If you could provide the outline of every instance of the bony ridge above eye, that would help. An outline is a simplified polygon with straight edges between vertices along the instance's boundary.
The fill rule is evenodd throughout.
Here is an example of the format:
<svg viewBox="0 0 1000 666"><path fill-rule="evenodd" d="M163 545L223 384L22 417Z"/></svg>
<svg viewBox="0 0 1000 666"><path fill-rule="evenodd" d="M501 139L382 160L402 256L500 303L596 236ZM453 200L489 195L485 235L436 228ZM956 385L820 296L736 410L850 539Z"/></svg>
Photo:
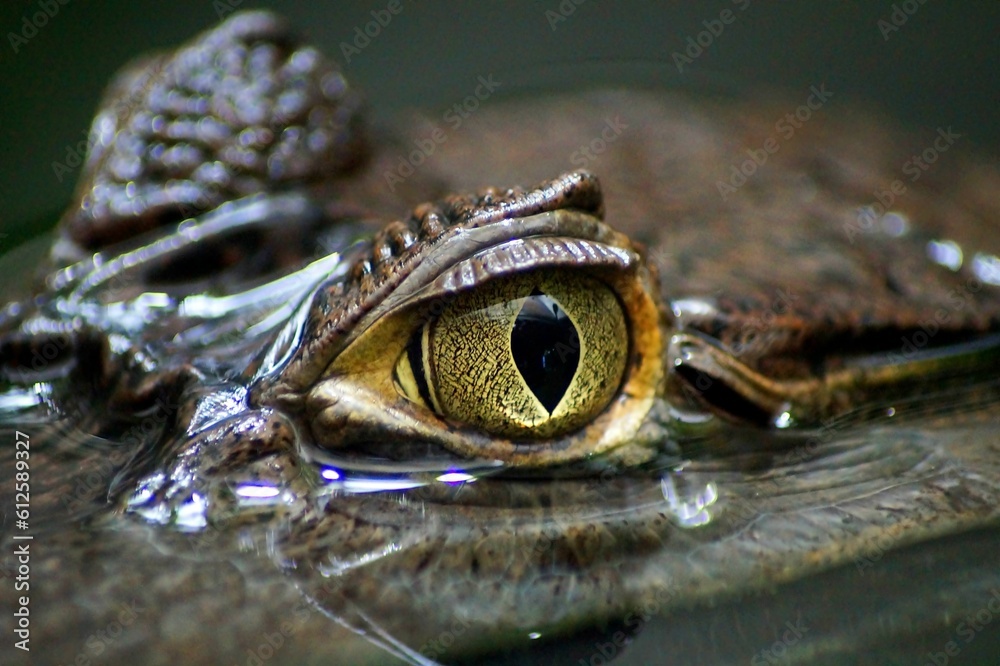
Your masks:
<svg viewBox="0 0 1000 666"><path fill-rule="evenodd" d="M546 438L560 435L586 424L610 402L621 385L629 352L628 324L616 294L605 284L577 269L542 269L490 281L450 299L435 317L425 317L397 362L394 374L398 390L409 399L447 418L472 425L490 433L515 438Z"/></svg>

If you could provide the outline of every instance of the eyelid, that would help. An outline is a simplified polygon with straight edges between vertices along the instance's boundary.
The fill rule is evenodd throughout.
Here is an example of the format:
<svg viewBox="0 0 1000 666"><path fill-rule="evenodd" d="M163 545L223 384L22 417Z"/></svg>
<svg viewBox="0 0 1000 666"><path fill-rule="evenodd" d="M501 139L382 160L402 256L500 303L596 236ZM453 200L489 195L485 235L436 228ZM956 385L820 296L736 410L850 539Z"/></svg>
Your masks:
<svg viewBox="0 0 1000 666"><path fill-rule="evenodd" d="M583 239L553 236L514 240L488 248L460 262L439 274L436 278L405 300L392 304L392 309L410 307L440 299L447 299L492 280L533 270L549 268L562 268L585 271L611 270L624 272L635 270L641 259L634 251Z"/></svg>
<svg viewBox="0 0 1000 666"><path fill-rule="evenodd" d="M521 218L515 218L467 228L456 227L451 229L418 257L418 263L409 267L409 273L372 312L372 316L380 317L410 301L443 276L470 261L496 253L500 256L506 248L515 247L519 243L528 243L529 255L521 254L513 264L501 267L501 274L528 269L533 254L538 268L543 265L578 264L582 261L600 261L596 256L604 253L586 245L598 246L604 249L629 255L625 263L632 264L639 261L638 255L627 249L632 247L628 238L610 227L593 215L570 209L559 209ZM558 240L567 242L566 248L544 246ZM572 245L583 243L576 249Z"/></svg>

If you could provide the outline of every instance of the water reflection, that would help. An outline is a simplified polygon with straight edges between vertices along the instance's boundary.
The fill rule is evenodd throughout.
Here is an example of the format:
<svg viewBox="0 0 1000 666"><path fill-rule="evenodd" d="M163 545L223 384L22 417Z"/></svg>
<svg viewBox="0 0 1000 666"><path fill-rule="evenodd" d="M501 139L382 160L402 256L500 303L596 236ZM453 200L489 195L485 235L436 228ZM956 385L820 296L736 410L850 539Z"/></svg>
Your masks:
<svg viewBox="0 0 1000 666"><path fill-rule="evenodd" d="M957 271L961 268L963 261L963 253L961 248L956 242L949 240L934 240L927 243L927 255L932 261L953 271Z"/></svg>
<svg viewBox="0 0 1000 666"><path fill-rule="evenodd" d="M236 487L235 492L238 497L250 500L262 500L271 499L277 497L281 492L280 488L269 485L247 484Z"/></svg>
<svg viewBox="0 0 1000 666"><path fill-rule="evenodd" d="M670 510L677 520L679 525L686 528L703 526L709 523L712 518L709 508L718 500L718 492L714 482L692 481L681 470L665 475L661 479L662 491Z"/></svg>
<svg viewBox="0 0 1000 666"><path fill-rule="evenodd" d="M1000 258L992 254L982 253L976 253L973 258L972 265L972 269L975 275L985 283L993 285L1000 285Z"/></svg>

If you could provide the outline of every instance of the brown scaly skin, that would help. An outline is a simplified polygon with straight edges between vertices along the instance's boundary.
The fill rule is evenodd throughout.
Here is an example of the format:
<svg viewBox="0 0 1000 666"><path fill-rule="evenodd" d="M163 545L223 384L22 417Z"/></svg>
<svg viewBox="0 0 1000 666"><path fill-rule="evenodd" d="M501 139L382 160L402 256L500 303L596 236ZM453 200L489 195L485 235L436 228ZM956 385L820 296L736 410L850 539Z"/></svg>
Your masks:
<svg viewBox="0 0 1000 666"><path fill-rule="evenodd" d="M670 632L692 609L730 595L769 589L870 555L874 542L897 547L996 523L1000 504L1000 462L995 387L966 385L994 375L995 357L956 349L941 363L921 357L901 370L883 363L940 308L948 310L930 346L980 337L997 329L1000 298L992 286L969 289L968 263L954 272L926 261L927 238L953 238L968 252L996 253L996 168L963 161L939 184L929 174L897 203L915 230L904 237L845 230L874 190L898 175L898 140L877 123L807 125L737 192L722 200L715 182L771 133L782 104L733 109L670 95L603 93L484 107L415 175L391 190L386 185L401 142L363 135L357 98L325 59L295 42L281 22L265 13L236 16L182 50L122 76L94 124L123 128L104 153L94 153L52 253L55 271L34 303L4 310L0 351L7 387L52 386L49 402L4 419L32 435L33 515L40 529L35 570L47 583L33 592L35 638L48 660L71 662L131 599L144 609L107 654L142 663L226 663L291 622L275 663L384 663L385 655L342 631L304 599L351 626L435 658L533 645L527 633L557 638L652 607L668 616L659 631L681 660L692 637ZM337 376L330 369L379 322L392 322L414 274L445 296L466 287L447 271L470 257L462 238L490 239L485 248L524 238L552 251L551 237L601 245L609 253L576 264L615 285L630 320L632 349L623 393L592 424L547 443L507 441L414 409L384 383L394 354L371 355L372 370ZM429 461L422 482L471 458L499 458L516 471L455 487L436 482L406 491L365 494L321 490L325 451L356 465L377 454L392 473ZM917 427L882 420L796 438L767 429L788 400L803 426L858 407L910 406L942 416ZM660 474L673 483L717 489L711 523L691 530L665 497ZM294 62L309 94L286 115L227 117L241 93L275 110ZM191 137L168 165L155 147L207 105L228 130ZM792 657L802 662L851 650L854 625L830 621L821 641ZM618 113L629 127L582 171L572 155ZM316 153L282 146L285 126L337 137ZM943 596L933 612L909 618L917 631L963 610L963 598ZM233 490L247 484L279 488L283 502L243 503ZM183 532L179 510L203 500L208 526ZM227 143L247 127L259 141L247 155ZM199 159L220 162L225 183L213 187ZM519 268L511 254L497 268L473 264L472 275ZM139 297L144 291L169 294L173 305L151 306ZM877 575L864 580L862 597L889 585ZM228 62L225 85L203 64ZM704 391L702 376L742 398ZM858 355L877 361L862 373L851 368ZM294 168L277 169L265 154L285 156ZM680 453L688 461L681 475L667 469ZM186 231L175 220L204 211ZM751 424L739 423L748 404L757 408ZM13 474L14 457L3 457L4 479ZM191 109L167 110L166 99L180 100ZM811 608L816 627L825 623L824 609ZM261 191L260 200L219 205ZM709 425L677 422L710 414ZM4 566L16 566L6 538ZM575 263L554 252L550 265ZM482 189L484 183L530 186ZM161 113L166 126L145 122Z"/></svg>

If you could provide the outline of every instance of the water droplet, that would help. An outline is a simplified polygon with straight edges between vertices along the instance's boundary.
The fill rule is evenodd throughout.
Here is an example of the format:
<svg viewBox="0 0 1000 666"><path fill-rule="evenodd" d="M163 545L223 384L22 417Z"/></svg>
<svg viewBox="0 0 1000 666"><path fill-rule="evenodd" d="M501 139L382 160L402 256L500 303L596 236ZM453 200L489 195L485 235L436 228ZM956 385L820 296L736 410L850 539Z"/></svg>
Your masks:
<svg viewBox="0 0 1000 666"><path fill-rule="evenodd" d="M927 243L926 250L928 258L932 261L953 271L959 270L963 263L963 253L961 247L953 241L949 240L934 240Z"/></svg>
<svg viewBox="0 0 1000 666"><path fill-rule="evenodd" d="M978 253L973 257L972 268L975 275L984 282L993 285L1000 285L1000 259L994 255L983 253Z"/></svg>
<svg viewBox="0 0 1000 666"><path fill-rule="evenodd" d="M774 427L781 429L785 429L790 427L794 424L794 420L791 415L788 411L784 411L780 416L778 416L774 422Z"/></svg>
<svg viewBox="0 0 1000 666"><path fill-rule="evenodd" d="M897 212L887 212L880 220L880 226L883 233L892 237L899 237L903 236L908 232L910 227L908 218L904 214Z"/></svg>

